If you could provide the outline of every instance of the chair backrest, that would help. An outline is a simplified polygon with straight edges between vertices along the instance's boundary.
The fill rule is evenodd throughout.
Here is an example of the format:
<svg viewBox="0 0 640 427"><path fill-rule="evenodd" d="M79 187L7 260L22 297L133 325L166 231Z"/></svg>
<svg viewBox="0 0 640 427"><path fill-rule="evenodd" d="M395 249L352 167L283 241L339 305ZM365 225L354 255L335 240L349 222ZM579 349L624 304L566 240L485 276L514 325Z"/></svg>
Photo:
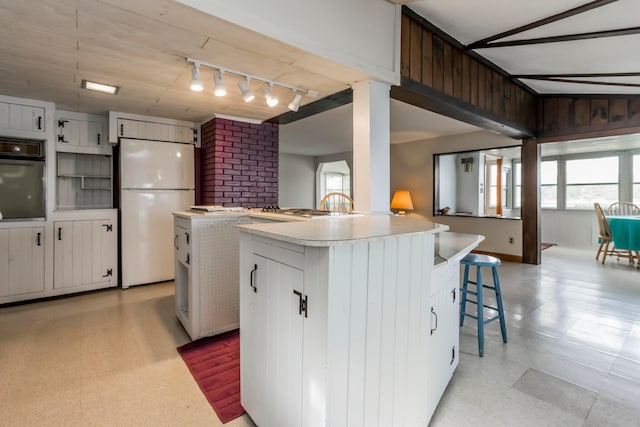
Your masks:
<svg viewBox="0 0 640 427"><path fill-rule="evenodd" d="M607 210L608 215L617 215L622 216L629 215L640 215L640 207L632 203L628 202L616 202L611 204Z"/></svg>
<svg viewBox="0 0 640 427"><path fill-rule="evenodd" d="M611 239L612 235L608 221L600 204L596 202L594 205L595 211L598 219L599 231L599 238L606 238Z"/></svg>
<svg viewBox="0 0 640 427"><path fill-rule="evenodd" d="M343 193L337 192L332 192L324 196L320 204L320 208L324 210L328 210L334 212L352 212L354 208L354 204L353 200L347 195Z"/></svg>

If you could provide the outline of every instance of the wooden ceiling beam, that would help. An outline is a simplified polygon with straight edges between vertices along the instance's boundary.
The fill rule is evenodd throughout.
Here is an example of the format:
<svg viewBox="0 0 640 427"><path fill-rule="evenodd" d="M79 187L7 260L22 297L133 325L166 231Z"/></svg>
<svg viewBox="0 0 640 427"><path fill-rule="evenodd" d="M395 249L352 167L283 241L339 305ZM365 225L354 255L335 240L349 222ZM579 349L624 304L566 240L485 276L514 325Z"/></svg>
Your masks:
<svg viewBox="0 0 640 427"><path fill-rule="evenodd" d="M640 27L632 27L621 29L600 31L566 35L525 39L516 40L501 42L493 42L483 46L475 48L478 49L495 48L527 45L551 43L601 38L622 36L640 34Z"/></svg>
<svg viewBox="0 0 640 427"><path fill-rule="evenodd" d="M536 28L592 10L609 4L619 0L596 0L583 5L551 16L516 28L511 30L506 31L469 44L466 48L469 50L489 47L489 43L520 33Z"/></svg>
<svg viewBox="0 0 640 427"><path fill-rule="evenodd" d="M619 73L576 73L554 74L515 74L511 76L512 78L535 79L541 80L551 78L595 78L618 77L640 77L640 72L621 72Z"/></svg>
<svg viewBox="0 0 640 427"><path fill-rule="evenodd" d="M526 77L533 80L538 80L558 82L569 83L585 84L594 85L611 86L628 87L640 87L640 84L635 83L613 82L598 81L577 79L564 78L550 77L538 78Z"/></svg>

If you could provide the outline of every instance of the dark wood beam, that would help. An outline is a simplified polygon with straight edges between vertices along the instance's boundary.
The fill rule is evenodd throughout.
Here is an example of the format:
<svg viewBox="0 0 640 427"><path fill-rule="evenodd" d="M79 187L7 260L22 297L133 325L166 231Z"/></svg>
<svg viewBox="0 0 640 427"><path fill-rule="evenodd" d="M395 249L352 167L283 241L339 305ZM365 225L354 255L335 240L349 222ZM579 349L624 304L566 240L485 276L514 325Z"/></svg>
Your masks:
<svg viewBox="0 0 640 427"><path fill-rule="evenodd" d="M523 245L522 249L523 257L523 263L538 265L541 263L541 213L539 175L540 159L540 148L536 140L532 138L524 138L521 153L521 165L522 199L521 201Z"/></svg>
<svg viewBox="0 0 640 427"><path fill-rule="evenodd" d="M460 100L435 89L417 83L409 79L403 78L401 86L392 86L390 96L394 99L467 123L517 139L534 136L534 131L517 124L497 115Z"/></svg>
<svg viewBox="0 0 640 427"><path fill-rule="evenodd" d="M484 47L491 42L498 40L520 33L554 22L589 11L596 8L604 6L617 1L618 0L596 0L583 5L551 16L492 36L486 38L472 43L467 46L467 49L475 49Z"/></svg>
<svg viewBox="0 0 640 427"><path fill-rule="evenodd" d="M291 123L304 118L348 104L352 103L353 99L352 89L350 88L333 94L313 102L300 107L297 112L288 112L265 121L265 122L284 124Z"/></svg>
<svg viewBox="0 0 640 427"><path fill-rule="evenodd" d="M558 78L589 78L612 77L640 77L640 72L622 72L620 73L592 73L550 74L515 74L511 76L514 78L535 79Z"/></svg>
<svg viewBox="0 0 640 427"><path fill-rule="evenodd" d="M590 80L574 79L565 78L547 77L543 78L527 77L523 77L529 79L543 81L548 81L570 83L584 84L595 85L614 86L629 87L640 87L640 84L632 83L614 82L594 81Z"/></svg>
<svg viewBox="0 0 640 427"><path fill-rule="evenodd" d="M622 36L640 34L640 27L632 27L623 29L600 31L565 35L516 40L500 42L494 42L473 48L474 49L481 49L506 47L552 43L560 42L584 40L591 39Z"/></svg>

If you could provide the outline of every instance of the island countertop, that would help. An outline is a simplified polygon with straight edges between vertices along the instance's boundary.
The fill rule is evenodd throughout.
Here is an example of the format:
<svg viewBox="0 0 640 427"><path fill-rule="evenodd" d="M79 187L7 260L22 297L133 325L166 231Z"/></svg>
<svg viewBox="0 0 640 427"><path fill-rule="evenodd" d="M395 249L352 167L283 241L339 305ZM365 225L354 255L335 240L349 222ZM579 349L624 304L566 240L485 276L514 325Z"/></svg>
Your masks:
<svg viewBox="0 0 640 427"><path fill-rule="evenodd" d="M322 247L339 245L390 238L398 235L439 233L448 230L448 226L410 217L389 215L365 215L354 217L343 217L299 222L250 224L237 226L243 231L252 234L300 245Z"/></svg>

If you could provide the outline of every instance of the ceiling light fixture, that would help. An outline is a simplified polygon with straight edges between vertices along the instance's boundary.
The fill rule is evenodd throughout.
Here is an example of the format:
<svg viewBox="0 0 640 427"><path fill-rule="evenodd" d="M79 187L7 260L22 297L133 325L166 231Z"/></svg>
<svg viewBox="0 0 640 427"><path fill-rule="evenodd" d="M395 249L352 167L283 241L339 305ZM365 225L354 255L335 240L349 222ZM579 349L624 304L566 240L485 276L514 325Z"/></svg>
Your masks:
<svg viewBox="0 0 640 427"><path fill-rule="evenodd" d="M224 96L227 94L227 90L225 84L224 86L223 77L224 72L225 71L221 70L216 74L214 74L214 85L215 83L214 91L214 95L218 97Z"/></svg>
<svg viewBox="0 0 640 427"><path fill-rule="evenodd" d="M82 82L81 87L85 89L113 95L117 94L119 87L100 83L89 81L83 79Z"/></svg>
<svg viewBox="0 0 640 427"><path fill-rule="evenodd" d="M196 91L198 92L203 91L203 85L200 74L200 64L196 62L194 62L192 70L192 79L190 84L190 88L192 91Z"/></svg>
<svg viewBox="0 0 640 427"><path fill-rule="evenodd" d="M293 93L293 98L289 105L290 111L297 111L300 106L303 94L308 97L315 98L320 94L316 91L293 86L230 69L213 64L208 63L189 58L186 58L187 62L193 65L191 88L192 90L201 91L203 90L202 80L200 78L200 67L204 67L216 70L219 72L213 76L215 86L214 93L217 96L225 96L227 92L223 80L223 74L228 73L233 74L245 79L237 84L242 92L243 100L248 103L256 97L249 87L250 80L258 81L267 84L268 88L262 89L266 102L269 107L275 107L278 103L278 98L272 94L273 86L277 86L291 90Z"/></svg>
<svg viewBox="0 0 640 427"><path fill-rule="evenodd" d="M272 90L272 84L270 84L269 88L263 88L262 91L265 97L266 103L269 107L275 107L278 103L279 102L278 98L273 95Z"/></svg>
<svg viewBox="0 0 640 427"><path fill-rule="evenodd" d="M291 101L288 105L288 109L294 112L298 111L301 99L301 94L297 93L298 92L294 90L294 95Z"/></svg>
<svg viewBox="0 0 640 427"><path fill-rule="evenodd" d="M245 81L241 81L238 83L238 87L239 87L242 93L242 97L244 102L246 103L250 102L255 98L255 94L251 90L249 87L249 83L250 79L248 76Z"/></svg>

